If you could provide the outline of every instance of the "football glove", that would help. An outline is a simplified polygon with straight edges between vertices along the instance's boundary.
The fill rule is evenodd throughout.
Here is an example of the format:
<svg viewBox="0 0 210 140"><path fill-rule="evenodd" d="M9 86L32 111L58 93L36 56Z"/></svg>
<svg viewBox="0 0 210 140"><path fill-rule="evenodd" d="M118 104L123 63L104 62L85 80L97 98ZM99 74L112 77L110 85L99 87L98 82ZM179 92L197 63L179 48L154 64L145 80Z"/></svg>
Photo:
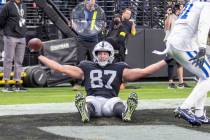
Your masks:
<svg viewBox="0 0 210 140"><path fill-rule="evenodd" d="M198 52L195 57L190 59L189 61L192 61L193 66L195 63L196 68L197 66L202 67L203 65L205 60L206 50L205 48L201 47L200 47Z"/></svg>

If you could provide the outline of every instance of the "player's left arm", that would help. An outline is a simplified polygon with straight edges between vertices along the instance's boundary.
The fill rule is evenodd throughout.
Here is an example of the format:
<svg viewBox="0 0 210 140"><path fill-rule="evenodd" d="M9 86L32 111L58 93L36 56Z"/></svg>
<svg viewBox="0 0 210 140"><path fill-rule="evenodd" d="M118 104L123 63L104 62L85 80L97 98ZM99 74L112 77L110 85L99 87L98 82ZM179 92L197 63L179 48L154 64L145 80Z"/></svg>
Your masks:
<svg viewBox="0 0 210 140"><path fill-rule="evenodd" d="M208 35L210 28L210 15L209 17L210 9L210 4L206 4L206 6L205 4L200 14L200 16L198 28L198 39L199 47L205 48L207 47L207 43Z"/></svg>
<svg viewBox="0 0 210 140"><path fill-rule="evenodd" d="M134 69L125 68L123 71L123 79L127 81L133 81L138 79L141 78L148 76L158 71L163 68L163 67L167 65L166 60L162 60L158 62L150 65L142 69L140 68L132 68Z"/></svg>

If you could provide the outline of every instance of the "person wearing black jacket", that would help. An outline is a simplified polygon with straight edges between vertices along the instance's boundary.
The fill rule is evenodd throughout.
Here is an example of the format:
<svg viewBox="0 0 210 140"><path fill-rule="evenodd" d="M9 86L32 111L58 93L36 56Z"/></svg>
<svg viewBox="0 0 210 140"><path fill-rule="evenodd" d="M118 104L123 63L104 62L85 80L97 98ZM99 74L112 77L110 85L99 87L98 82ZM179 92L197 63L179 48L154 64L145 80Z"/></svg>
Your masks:
<svg viewBox="0 0 210 140"><path fill-rule="evenodd" d="M121 61L125 61L126 51L126 43L129 36L130 35L135 36L136 34L136 26L134 22L130 20L131 18L132 12L130 8L125 8L122 12L122 14L120 15L116 15L110 27L110 29L107 37L107 41L111 43L114 47L116 53L115 54L115 61L117 62Z"/></svg>
<svg viewBox="0 0 210 140"><path fill-rule="evenodd" d="M22 87L20 83L21 77L22 68L22 64L24 57L26 42L25 36L26 34L26 26L25 22L26 14L26 7L22 2L22 0L9 0L3 7L0 14L0 29L3 29L4 53L5 52L4 60L3 64L4 70L4 76L3 78L5 82L4 88L1 90L4 92L22 91L26 91L26 89ZM14 62L14 73L13 80L17 82L14 87L13 89L9 84L10 76L12 69L13 60Z"/></svg>
<svg viewBox="0 0 210 140"><path fill-rule="evenodd" d="M132 20L131 22L132 10L129 8L125 8L122 12L122 14L121 15L117 15L114 19L112 25L111 23L111 28L109 33L108 34L107 41L111 43L114 47L115 51L115 62L125 61L126 54L126 46L127 40L129 36L130 35L135 36L136 34L136 26L134 22ZM125 87L125 83L122 83L120 89L124 89Z"/></svg>

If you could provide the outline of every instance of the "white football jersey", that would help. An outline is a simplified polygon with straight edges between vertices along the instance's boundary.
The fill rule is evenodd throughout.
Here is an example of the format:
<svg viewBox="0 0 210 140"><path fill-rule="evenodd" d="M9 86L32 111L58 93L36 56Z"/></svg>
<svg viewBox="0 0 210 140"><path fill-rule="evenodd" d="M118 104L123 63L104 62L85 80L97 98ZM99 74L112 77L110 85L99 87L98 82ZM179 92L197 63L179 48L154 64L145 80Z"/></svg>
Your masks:
<svg viewBox="0 0 210 140"><path fill-rule="evenodd" d="M210 0L190 0L190 2L210 2Z"/></svg>
<svg viewBox="0 0 210 140"><path fill-rule="evenodd" d="M210 0L193 0L187 4L182 12L176 21L175 26L168 38L169 43L175 44L174 47L180 50L188 51L195 50L195 46L191 45L192 39L196 34L197 36L196 40L198 44L197 48L200 47L206 47L209 29L210 29Z"/></svg>

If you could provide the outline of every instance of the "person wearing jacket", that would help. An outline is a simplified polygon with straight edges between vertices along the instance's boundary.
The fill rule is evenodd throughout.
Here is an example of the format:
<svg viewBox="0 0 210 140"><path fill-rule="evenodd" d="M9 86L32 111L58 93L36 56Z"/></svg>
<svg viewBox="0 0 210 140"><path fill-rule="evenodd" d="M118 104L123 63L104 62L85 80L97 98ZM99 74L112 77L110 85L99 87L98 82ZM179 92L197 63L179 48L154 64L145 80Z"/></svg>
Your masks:
<svg viewBox="0 0 210 140"><path fill-rule="evenodd" d="M23 3L22 0L9 0L3 7L0 14L0 27L3 31L4 51L5 53L3 65L3 69L4 74L3 79L5 82L4 89L3 87L2 92L24 91L26 91L26 89L22 87L21 83L20 82L21 80L22 64L24 57L25 49L26 45L26 41L25 37L26 33L26 7ZM13 67L13 61L14 63L14 74L13 79L15 82L15 84L14 88L9 85L10 75L11 72Z"/></svg>

